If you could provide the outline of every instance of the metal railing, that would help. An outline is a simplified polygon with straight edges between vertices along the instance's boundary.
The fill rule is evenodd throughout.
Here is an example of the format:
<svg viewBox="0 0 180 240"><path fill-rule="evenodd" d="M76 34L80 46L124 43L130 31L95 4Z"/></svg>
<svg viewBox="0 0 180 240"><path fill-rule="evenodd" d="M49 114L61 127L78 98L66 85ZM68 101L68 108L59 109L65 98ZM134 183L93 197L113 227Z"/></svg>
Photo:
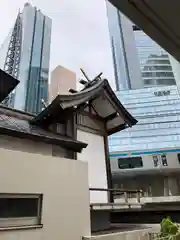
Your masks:
<svg viewBox="0 0 180 240"><path fill-rule="evenodd" d="M140 203L141 196L142 194L142 190L138 190L122 189L117 189L95 188L89 188L89 191L93 191L106 192L112 193L113 198L114 200L114 197L118 195L118 196L122 196L124 199L125 203L129 204L128 203L128 200L129 196L132 196L132 193L137 200L137 203Z"/></svg>

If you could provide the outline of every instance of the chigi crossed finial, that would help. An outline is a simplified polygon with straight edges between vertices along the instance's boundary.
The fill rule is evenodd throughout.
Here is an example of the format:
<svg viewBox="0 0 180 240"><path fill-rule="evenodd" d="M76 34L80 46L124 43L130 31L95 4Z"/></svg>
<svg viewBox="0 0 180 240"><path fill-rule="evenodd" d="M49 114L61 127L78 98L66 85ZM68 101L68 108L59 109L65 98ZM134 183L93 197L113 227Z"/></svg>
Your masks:
<svg viewBox="0 0 180 240"><path fill-rule="evenodd" d="M86 79L87 80L81 79L80 79L79 83L85 86L86 87L90 86L91 84L92 86L92 83L97 81L102 79L101 78L101 77L103 73L102 72L97 75L96 77L91 80L89 78L85 71L81 68L80 69L82 73ZM78 91L73 89L69 89L69 92L72 93L77 93Z"/></svg>

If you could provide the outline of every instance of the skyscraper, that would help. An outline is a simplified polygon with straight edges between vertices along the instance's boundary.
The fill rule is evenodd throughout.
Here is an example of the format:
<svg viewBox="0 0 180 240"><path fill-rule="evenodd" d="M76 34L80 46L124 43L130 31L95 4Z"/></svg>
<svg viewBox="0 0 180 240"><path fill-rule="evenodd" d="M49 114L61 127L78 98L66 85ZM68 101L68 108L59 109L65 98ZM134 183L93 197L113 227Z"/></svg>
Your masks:
<svg viewBox="0 0 180 240"><path fill-rule="evenodd" d="M43 107L42 98L46 103L48 100L48 83L49 67L50 53L51 31L51 19L41 13L42 12L35 7L33 7L28 3L26 3L22 12L18 14L15 24L0 50L0 67L8 73L21 81L15 92L11 94L6 102L8 105L17 109L27 111L35 114L41 111Z"/></svg>
<svg viewBox="0 0 180 240"><path fill-rule="evenodd" d="M110 38L111 43L113 60L114 64L114 70L116 85L117 90L123 90L140 88L144 87L142 82L139 62L135 45L135 41L134 36L132 29L132 23L123 15L108 1L106 1L107 11L108 22Z"/></svg>
<svg viewBox="0 0 180 240"><path fill-rule="evenodd" d="M72 89L76 89L76 73L64 67L59 65L51 72L51 81L49 87L49 102L50 102L59 94L69 94L69 89L74 88Z"/></svg>
<svg viewBox="0 0 180 240"><path fill-rule="evenodd" d="M116 77L116 81L117 89L121 90L128 89L135 89L145 87L175 85L176 83L170 59L168 53L157 44L148 36L141 30L136 26L126 17L115 8L112 4L107 1L107 13L109 25L109 29L112 46L112 51L114 63L114 69Z"/></svg>
<svg viewBox="0 0 180 240"><path fill-rule="evenodd" d="M144 87L152 87L158 85L158 86L162 86L175 85L176 83L170 59L170 55L147 35L141 30L136 26L132 26L134 33L136 46L140 63L141 73Z"/></svg>

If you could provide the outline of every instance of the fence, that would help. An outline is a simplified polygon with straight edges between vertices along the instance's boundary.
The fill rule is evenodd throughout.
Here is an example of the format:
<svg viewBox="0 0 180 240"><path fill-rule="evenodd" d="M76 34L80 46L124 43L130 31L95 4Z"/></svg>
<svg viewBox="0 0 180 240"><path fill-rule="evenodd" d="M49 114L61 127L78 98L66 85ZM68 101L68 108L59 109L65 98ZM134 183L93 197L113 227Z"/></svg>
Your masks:
<svg viewBox="0 0 180 240"><path fill-rule="evenodd" d="M128 199L130 195L131 196L133 195L136 199L138 204L139 202L140 204L140 199L142 194L142 190L138 190L122 189L114 189L98 188L89 188L89 191L103 191L108 192L112 194L113 199L114 201L114 197L117 196L117 195L122 197L123 198L124 198L125 203L128 203Z"/></svg>

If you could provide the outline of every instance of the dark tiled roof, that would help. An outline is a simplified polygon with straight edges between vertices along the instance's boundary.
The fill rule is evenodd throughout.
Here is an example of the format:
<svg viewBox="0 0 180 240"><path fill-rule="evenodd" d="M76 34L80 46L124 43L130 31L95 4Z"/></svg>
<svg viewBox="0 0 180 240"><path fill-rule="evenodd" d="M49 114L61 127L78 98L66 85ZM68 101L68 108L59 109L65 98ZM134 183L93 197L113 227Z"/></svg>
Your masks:
<svg viewBox="0 0 180 240"><path fill-rule="evenodd" d="M0 134L5 134L21 138L26 138L39 141L43 141L49 143L59 145L69 149L73 151L80 152L81 152L82 148L86 148L87 144L77 141L71 139L71 138L57 134L51 132L42 128L30 124L29 121L23 119L19 119L15 117L4 115L6 114L0 114Z"/></svg>
<svg viewBox="0 0 180 240"><path fill-rule="evenodd" d="M0 103L5 99L14 88L18 85L19 81L6 73L2 70L0 68Z"/></svg>

